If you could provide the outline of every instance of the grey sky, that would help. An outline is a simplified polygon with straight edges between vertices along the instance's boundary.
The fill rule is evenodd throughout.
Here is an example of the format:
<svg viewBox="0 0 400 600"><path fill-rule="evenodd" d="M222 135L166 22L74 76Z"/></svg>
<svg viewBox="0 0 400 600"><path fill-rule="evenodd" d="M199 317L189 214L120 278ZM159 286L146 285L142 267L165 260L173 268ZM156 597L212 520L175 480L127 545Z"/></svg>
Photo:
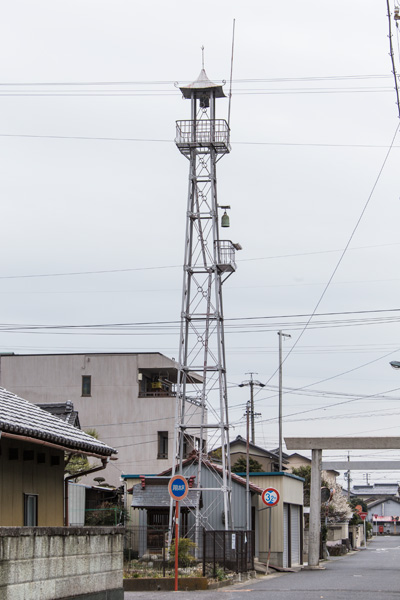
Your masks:
<svg viewBox="0 0 400 600"><path fill-rule="evenodd" d="M237 272L225 285L224 298L232 422L237 425L232 434L243 433L243 413L247 391L236 387L253 370L261 381L277 386L278 339L276 331L281 328L293 336L283 347L288 351L297 338L307 317L232 322L228 319L312 314L377 180L399 122L390 63L386 1L313 1L286 4L271 1L135 2L122 1L16 2L3 4L0 26L0 191L2 202L0 305L3 324L83 324L177 322L180 311L188 163L174 146L175 120L189 118L189 106L172 83L195 80L201 68L201 48L204 44L207 75L214 81L229 80L232 20L237 18L232 109L232 152L218 164L219 201L232 205L230 238L241 243ZM400 415L400 374L390 369L388 361L400 357L399 312L324 317L325 325L315 329L315 318L284 365L284 386L297 388L330 378L309 388L325 395L284 394L285 414L316 408L320 409L286 419L284 434L396 434ZM399 309L399 270L398 263L400 210L398 176L399 140L397 136L365 213L338 270L319 307L317 313ZM118 335L2 331L1 348L5 351L26 352L156 350L177 358L178 333L158 327ZM272 448L277 442L277 404L276 392L263 390L257 397L257 410L263 414L256 430L258 443ZM33 278L15 276L112 270L132 269L124 272ZM329 404L354 399L350 397L331 398L334 393L368 396L385 393L385 399L368 398L329 408ZM398 32L392 19L396 65L400 62ZM218 117L227 117L228 100L218 101ZM334 319L347 320L346 326L331 327ZM349 326L349 319L361 319L362 324ZM373 364L336 376L374 360Z"/></svg>

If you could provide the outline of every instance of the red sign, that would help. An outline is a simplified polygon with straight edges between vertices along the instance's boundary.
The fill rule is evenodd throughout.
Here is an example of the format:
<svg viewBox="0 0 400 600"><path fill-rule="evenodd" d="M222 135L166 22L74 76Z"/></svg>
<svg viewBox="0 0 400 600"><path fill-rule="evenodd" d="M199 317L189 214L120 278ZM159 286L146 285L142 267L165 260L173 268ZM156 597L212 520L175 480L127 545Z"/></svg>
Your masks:
<svg viewBox="0 0 400 600"><path fill-rule="evenodd" d="M359 514L360 518L364 521L368 515L368 513L366 512L360 512Z"/></svg>
<svg viewBox="0 0 400 600"><path fill-rule="evenodd" d="M275 506L279 501L280 498L279 493L276 489L272 488L266 488L262 493L261 497L264 504L269 507Z"/></svg>

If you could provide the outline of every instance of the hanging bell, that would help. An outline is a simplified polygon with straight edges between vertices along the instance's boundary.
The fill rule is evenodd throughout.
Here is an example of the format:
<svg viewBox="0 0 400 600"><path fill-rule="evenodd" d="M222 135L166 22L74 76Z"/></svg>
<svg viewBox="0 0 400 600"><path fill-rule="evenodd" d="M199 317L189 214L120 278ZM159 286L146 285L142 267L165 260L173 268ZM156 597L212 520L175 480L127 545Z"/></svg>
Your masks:
<svg viewBox="0 0 400 600"><path fill-rule="evenodd" d="M222 214L221 223L221 227L230 227L230 222L229 217L226 211L226 209L223 215Z"/></svg>

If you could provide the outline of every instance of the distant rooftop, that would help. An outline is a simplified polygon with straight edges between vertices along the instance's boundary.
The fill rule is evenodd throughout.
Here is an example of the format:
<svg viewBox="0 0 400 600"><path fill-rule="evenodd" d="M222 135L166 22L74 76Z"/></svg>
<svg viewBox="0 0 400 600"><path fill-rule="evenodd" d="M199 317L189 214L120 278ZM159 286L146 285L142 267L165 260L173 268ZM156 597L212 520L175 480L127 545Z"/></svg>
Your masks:
<svg viewBox="0 0 400 600"><path fill-rule="evenodd" d="M351 491L354 495L372 496L376 496L389 495L398 496L399 492L399 484L395 483L376 483L371 485L354 485Z"/></svg>

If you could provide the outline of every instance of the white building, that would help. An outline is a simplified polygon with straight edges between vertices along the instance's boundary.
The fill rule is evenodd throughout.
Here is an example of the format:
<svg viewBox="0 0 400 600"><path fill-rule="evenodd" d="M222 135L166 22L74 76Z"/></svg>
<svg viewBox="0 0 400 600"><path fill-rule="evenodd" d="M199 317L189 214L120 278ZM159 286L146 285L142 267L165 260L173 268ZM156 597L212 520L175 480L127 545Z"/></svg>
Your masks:
<svg viewBox="0 0 400 600"><path fill-rule="evenodd" d="M14 354L0 355L0 385L36 404L44 404L71 401L78 412L82 429L96 429L101 440L118 450L118 460L111 463L107 473L107 483L120 485L120 473L158 473L169 467L173 461L173 439L175 420L175 385L177 381L177 363L160 353L87 353L75 354L19 355ZM185 448L188 453L200 443L198 432L191 430L191 437L186 440ZM187 406L193 414L200 410L194 398ZM193 373L193 379L200 380ZM193 421L200 421L199 417Z"/></svg>

